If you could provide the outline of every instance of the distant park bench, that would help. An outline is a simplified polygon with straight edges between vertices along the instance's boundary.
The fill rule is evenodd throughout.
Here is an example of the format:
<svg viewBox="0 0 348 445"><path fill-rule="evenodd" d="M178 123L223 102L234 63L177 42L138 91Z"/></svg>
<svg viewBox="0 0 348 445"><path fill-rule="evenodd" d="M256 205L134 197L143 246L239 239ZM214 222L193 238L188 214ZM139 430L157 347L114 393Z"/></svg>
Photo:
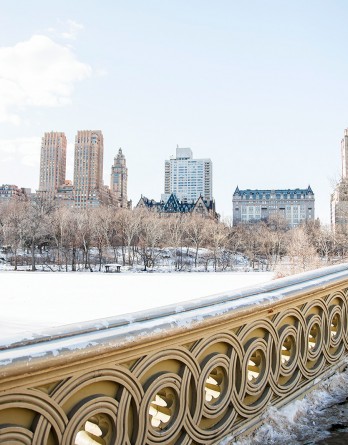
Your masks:
<svg viewBox="0 0 348 445"><path fill-rule="evenodd" d="M105 272L108 273L120 273L121 271L121 265L119 264L105 264Z"/></svg>

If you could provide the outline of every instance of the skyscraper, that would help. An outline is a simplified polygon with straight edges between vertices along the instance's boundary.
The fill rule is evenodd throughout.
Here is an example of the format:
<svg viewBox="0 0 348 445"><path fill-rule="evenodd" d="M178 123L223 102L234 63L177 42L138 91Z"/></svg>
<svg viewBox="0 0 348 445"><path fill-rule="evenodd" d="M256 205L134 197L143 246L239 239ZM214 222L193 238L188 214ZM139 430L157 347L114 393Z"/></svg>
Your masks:
<svg viewBox="0 0 348 445"><path fill-rule="evenodd" d="M78 131L75 141L74 172L74 182L75 204L78 207L92 207L99 206L103 199L104 190L103 181L103 136L100 130L86 130L82 131Z"/></svg>
<svg viewBox="0 0 348 445"><path fill-rule="evenodd" d="M116 204L120 207L127 207L127 190L128 170L126 166L126 160L121 148L120 147L117 156L115 156L113 165L111 168L111 174L110 189L113 193L115 197Z"/></svg>
<svg viewBox="0 0 348 445"><path fill-rule="evenodd" d="M40 167L39 192L45 193L45 196L53 198L59 186L63 184L65 180L66 168L66 150L67 142L65 134L62 132L46 132L42 138L41 148Z"/></svg>
<svg viewBox="0 0 348 445"><path fill-rule="evenodd" d="M342 180L344 180L344 181L348 180L348 129L345 129L343 138L341 141L341 149L342 169Z"/></svg>
<svg viewBox="0 0 348 445"><path fill-rule="evenodd" d="M212 200L212 161L209 159L193 159L192 149L188 148L181 148L177 146L176 151L176 157L165 161L165 189L163 197L164 201L173 192L180 200L188 202L194 202L201 196L206 200Z"/></svg>
<svg viewBox="0 0 348 445"><path fill-rule="evenodd" d="M331 203L331 223L334 228L336 224L348 224L348 129L345 129L343 138L341 141L341 151L342 173L342 177L336 186L331 196L330 205Z"/></svg>

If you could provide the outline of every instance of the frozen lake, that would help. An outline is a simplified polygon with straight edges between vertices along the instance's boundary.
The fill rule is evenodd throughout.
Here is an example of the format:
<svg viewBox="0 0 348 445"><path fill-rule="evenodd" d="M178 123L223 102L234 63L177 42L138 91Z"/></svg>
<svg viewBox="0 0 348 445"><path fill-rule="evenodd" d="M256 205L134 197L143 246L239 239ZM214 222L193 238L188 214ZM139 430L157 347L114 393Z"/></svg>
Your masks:
<svg viewBox="0 0 348 445"><path fill-rule="evenodd" d="M1 294L0 335L1 340L27 332L36 332L41 329L48 328L146 310L199 298L232 290L249 287L269 281L273 278L273 273L256 272L196 273L128 273L112 274L98 273L8 272L0 272Z"/></svg>

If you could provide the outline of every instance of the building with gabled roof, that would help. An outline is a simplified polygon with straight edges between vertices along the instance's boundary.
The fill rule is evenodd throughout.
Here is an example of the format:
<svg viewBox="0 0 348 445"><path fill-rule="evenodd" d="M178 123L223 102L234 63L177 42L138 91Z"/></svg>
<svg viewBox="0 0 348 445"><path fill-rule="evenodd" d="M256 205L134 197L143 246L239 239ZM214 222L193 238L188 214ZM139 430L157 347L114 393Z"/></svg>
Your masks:
<svg viewBox="0 0 348 445"><path fill-rule="evenodd" d="M314 220L314 205L315 201L314 194L310 186L305 189L295 188L297 189L246 189L242 190L237 186L232 198L233 214L233 224L256 222L262 220L268 220L271 215L281 215L290 227L294 227L305 221L309 221Z"/></svg>
<svg viewBox="0 0 348 445"><path fill-rule="evenodd" d="M176 195L173 192L166 201L162 200L158 202L152 199L149 199L142 195L136 207L137 208L145 208L149 210L153 211L162 215L178 214L199 214L204 217L208 217L218 219L219 215L215 211L215 200L205 200L201 195L196 201L188 202L184 201L180 201Z"/></svg>

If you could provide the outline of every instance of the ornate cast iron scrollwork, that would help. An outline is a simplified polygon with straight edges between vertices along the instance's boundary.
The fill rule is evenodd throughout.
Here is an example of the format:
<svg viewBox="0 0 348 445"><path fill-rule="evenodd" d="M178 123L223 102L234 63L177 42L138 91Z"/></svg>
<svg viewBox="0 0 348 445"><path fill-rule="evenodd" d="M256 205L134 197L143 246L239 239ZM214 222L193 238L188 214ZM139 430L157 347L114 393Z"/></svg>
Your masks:
<svg viewBox="0 0 348 445"><path fill-rule="evenodd" d="M156 348L146 354L119 361L110 356L93 364L82 363L78 370L70 374L57 370L58 379L41 377L40 384L0 392L0 443L30 445L86 445L101 444L106 445L205 444L214 443L237 428L242 428L250 419L263 413L270 401L277 403L304 387L331 366L339 361L348 348L347 319L347 289L314 298L312 294L307 300L269 312L266 316L245 318L192 333L192 341L180 343L180 337L173 336Z"/></svg>

